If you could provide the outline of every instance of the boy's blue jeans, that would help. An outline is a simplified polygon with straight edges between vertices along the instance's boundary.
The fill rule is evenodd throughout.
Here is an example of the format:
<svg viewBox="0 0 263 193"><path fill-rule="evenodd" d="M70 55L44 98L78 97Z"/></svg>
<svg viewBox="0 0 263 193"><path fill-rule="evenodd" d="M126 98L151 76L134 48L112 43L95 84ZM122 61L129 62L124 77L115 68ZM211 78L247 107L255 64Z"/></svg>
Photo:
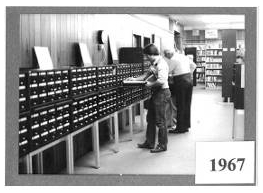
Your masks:
<svg viewBox="0 0 263 193"><path fill-rule="evenodd" d="M161 145L166 146L168 142L167 137L167 127L166 123L167 115L167 111L169 107L170 100L171 94L169 88L165 89L160 89L153 91L152 95L149 101L148 111L147 116L147 120L148 124L147 125L146 138L146 142L150 145L155 145L156 127L157 126L159 130L158 133L158 143Z"/></svg>

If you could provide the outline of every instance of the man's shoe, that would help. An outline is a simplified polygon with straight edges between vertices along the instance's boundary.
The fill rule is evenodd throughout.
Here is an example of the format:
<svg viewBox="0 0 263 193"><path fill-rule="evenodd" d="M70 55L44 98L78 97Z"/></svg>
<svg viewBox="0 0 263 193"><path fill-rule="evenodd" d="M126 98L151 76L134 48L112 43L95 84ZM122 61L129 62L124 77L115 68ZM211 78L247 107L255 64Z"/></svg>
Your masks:
<svg viewBox="0 0 263 193"><path fill-rule="evenodd" d="M155 149L151 149L150 152L153 153L157 153L162 152L167 150L167 146L158 144Z"/></svg>
<svg viewBox="0 0 263 193"><path fill-rule="evenodd" d="M169 130L167 131L174 130L176 129L176 125L175 125L171 127L166 128Z"/></svg>
<svg viewBox="0 0 263 193"><path fill-rule="evenodd" d="M173 128L172 129L174 130L178 127L175 125L171 127Z"/></svg>
<svg viewBox="0 0 263 193"><path fill-rule="evenodd" d="M154 145L150 145L146 142L145 142L141 144L137 144L138 148L140 148L153 149L154 147Z"/></svg>
<svg viewBox="0 0 263 193"><path fill-rule="evenodd" d="M178 134L184 133L190 131L188 129L184 130L175 129L173 130L169 130L169 133Z"/></svg>

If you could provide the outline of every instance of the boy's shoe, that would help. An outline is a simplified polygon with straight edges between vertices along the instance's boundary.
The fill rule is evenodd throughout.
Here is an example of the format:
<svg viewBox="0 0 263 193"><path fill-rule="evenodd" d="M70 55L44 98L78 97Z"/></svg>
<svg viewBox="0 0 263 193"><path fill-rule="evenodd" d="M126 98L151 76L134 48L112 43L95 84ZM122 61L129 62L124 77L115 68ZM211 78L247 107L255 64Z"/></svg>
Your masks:
<svg viewBox="0 0 263 193"><path fill-rule="evenodd" d="M146 142L145 142L141 144L137 144L138 148L140 148L153 149L154 147L154 145L150 145Z"/></svg>
<svg viewBox="0 0 263 193"><path fill-rule="evenodd" d="M162 145L158 144L155 149L151 149L150 152L153 153L157 153L162 152L167 150L167 146L166 145Z"/></svg>

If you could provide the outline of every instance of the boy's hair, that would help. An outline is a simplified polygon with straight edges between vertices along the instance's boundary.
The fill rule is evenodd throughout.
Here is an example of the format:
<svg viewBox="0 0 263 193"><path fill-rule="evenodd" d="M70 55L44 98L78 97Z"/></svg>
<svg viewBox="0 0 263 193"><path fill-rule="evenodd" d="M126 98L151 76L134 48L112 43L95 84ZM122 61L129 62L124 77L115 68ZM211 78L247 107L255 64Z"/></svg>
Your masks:
<svg viewBox="0 0 263 193"><path fill-rule="evenodd" d="M144 47L143 52L144 54L151 55L159 55L159 51L157 47L153 44L148 44L148 45Z"/></svg>

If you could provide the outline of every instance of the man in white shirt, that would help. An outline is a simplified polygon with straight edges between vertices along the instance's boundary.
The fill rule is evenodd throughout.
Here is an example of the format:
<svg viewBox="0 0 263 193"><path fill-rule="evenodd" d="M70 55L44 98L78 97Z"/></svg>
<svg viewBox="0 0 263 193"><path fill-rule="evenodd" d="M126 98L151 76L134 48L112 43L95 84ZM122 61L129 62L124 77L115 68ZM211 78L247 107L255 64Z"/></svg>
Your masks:
<svg viewBox="0 0 263 193"><path fill-rule="evenodd" d="M191 107L192 91L193 87L192 83L191 76L196 67L196 64L186 56L177 52L173 50L164 50L165 59L168 64L169 68L169 79L173 80L169 86L171 91L172 99L172 111L173 121L172 130L169 131L169 133L183 133L187 132L191 126Z"/></svg>
<svg viewBox="0 0 263 193"><path fill-rule="evenodd" d="M127 80L146 80L149 76L153 76L149 80L148 78L146 86L151 88L152 94L148 105L147 122L146 139L144 143L138 144L138 148L144 148L151 149L150 153L156 153L168 150L167 149L167 145L168 141L167 137L166 114L167 110L169 107L169 102L171 96L168 83L168 75L169 69L168 65L159 53L159 51L154 44L149 44L142 50L151 63L150 70L149 68L148 72L141 76L136 78L130 78ZM156 125L158 128L158 144L154 149L156 130Z"/></svg>

